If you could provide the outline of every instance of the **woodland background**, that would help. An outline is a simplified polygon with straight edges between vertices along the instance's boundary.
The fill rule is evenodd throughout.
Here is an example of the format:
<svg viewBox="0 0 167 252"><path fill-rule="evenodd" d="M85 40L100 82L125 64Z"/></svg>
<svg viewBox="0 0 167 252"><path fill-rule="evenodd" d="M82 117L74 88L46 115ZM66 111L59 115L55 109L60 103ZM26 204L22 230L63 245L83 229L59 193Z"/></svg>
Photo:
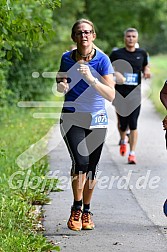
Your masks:
<svg viewBox="0 0 167 252"><path fill-rule="evenodd" d="M94 1L90 0L61 0L52 1L40 0L1 0L0 5L0 109L2 110L6 105L10 105L20 100L34 100L45 99L50 93L53 80L41 78L32 78L32 72L56 71L58 67L62 53L70 48L72 41L70 37L72 24L79 18L87 18L94 22L97 34L96 45L100 47L105 53L110 54L113 47L123 47L123 33L126 28L131 27L137 28L139 32L139 44L151 55L163 54L167 52L167 4L166 0L142 0L138 1L128 0L98 0Z"/></svg>

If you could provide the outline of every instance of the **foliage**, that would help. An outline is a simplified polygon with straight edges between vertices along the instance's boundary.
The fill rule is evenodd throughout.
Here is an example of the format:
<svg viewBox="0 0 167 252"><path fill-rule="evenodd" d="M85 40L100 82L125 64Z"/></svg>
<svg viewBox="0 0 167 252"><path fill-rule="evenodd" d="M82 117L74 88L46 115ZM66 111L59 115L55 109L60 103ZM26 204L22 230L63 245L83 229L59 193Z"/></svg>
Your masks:
<svg viewBox="0 0 167 252"><path fill-rule="evenodd" d="M3 0L0 4L0 32L1 50L5 51L4 59L10 60L14 57L22 58L21 47L26 46L30 48L35 45L39 47L44 39L44 42L52 30L52 11L48 8L54 8L61 5L59 0L55 1L46 1L42 0L36 1L29 0L29 1L8 0L8 1Z"/></svg>
<svg viewBox="0 0 167 252"><path fill-rule="evenodd" d="M11 92L10 96L9 94L8 97L8 101L10 105L12 101L13 102L16 102L22 100L39 100L43 99L47 100L48 94L50 95L52 91L53 80L51 79L47 79L42 77L43 72L48 71L50 72L55 70L53 67L53 61L52 64L48 60L48 58L44 51L39 51L33 48L31 54L28 49L24 48L24 55L21 61L17 58L13 60L13 63L8 73L7 82L7 87Z"/></svg>
<svg viewBox="0 0 167 252"><path fill-rule="evenodd" d="M151 53L153 52L151 48L160 44L157 40L154 40L155 34L159 35L163 38L167 38L165 29L167 22L166 17L167 9L166 0L162 0L158 1L154 0L142 0L138 1L128 0L129 1L114 0L92 1L86 0L86 13L89 18L95 23L97 32L97 42L100 47L108 53L110 53L113 47L119 47L123 46L123 31L129 27L136 27L139 32L139 43L143 48L143 46ZM165 44L165 39L164 42L161 39L161 43Z"/></svg>
<svg viewBox="0 0 167 252"><path fill-rule="evenodd" d="M0 64L1 68L0 77L1 82L0 101L0 109L9 103L11 104L19 99L28 99L32 98L35 99L37 95L39 96L44 93L45 84L43 80L37 81L33 80L32 76L33 69L37 64L41 49L45 45L47 40L51 39L54 34L52 24L53 26L53 11L56 7L62 5L60 0L53 1L39 0L35 1L29 0L23 1L13 0L3 1L0 2L0 56ZM42 67L43 71L47 66L46 60ZM44 83L42 90L41 88L41 82ZM50 82L48 80L46 86L48 86ZM34 49L30 51L33 47Z"/></svg>
<svg viewBox="0 0 167 252"><path fill-rule="evenodd" d="M35 100L46 99L51 90L53 83L53 79L44 79L41 74L46 71L50 72L57 71L60 61L61 56L64 51L69 49L70 45L73 43L70 38L70 31L72 24L76 19L76 16L83 11L84 6L84 2L80 0L74 3L75 8L71 8L71 0L64 0L61 8L55 9L58 3L60 7L60 1L44 1L13 1L9 3L11 10L6 16L6 22L4 19L4 25L6 32L2 36L4 43L7 48L3 48L3 57L1 61L3 65L11 63L6 72L7 73L4 78L4 84L2 88L3 96L0 94L1 102L4 97L4 103L13 104L20 100ZM39 72L39 78L32 78L32 72Z"/></svg>
<svg viewBox="0 0 167 252"><path fill-rule="evenodd" d="M70 0L63 0L61 5L59 1L44 1L40 0L34 1L16 1L1 1L0 17L3 17L0 30L1 48L1 61L2 71L0 75L3 79L2 90L0 94L1 105L15 102L21 99L32 100L42 99L46 97L51 88L52 80L41 78L42 71L57 71L61 56L64 51L68 50L73 43L70 37L71 28L76 19L81 18L87 18L93 21L95 25L97 33L97 38L95 43L109 55L113 47L120 47L124 45L123 38L123 32L127 27L134 26L139 30L139 42L140 46L145 48L150 54L155 54L159 52L167 50L167 45L165 42L167 38L166 26L167 24L166 16L167 8L166 1L146 0L135 1L131 0L126 1L116 0L92 1L84 0L80 0L73 2ZM40 72L40 77L35 79L31 77L34 71Z"/></svg>
<svg viewBox="0 0 167 252"><path fill-rule="evenodd" d="M6 61L5 65L3 65L0 69L0 108L4 108L6 106L7 102L7 98L10 93L10 89L9 91L6 87L7 87L7 75L10 64L10 63Z"/></svg>

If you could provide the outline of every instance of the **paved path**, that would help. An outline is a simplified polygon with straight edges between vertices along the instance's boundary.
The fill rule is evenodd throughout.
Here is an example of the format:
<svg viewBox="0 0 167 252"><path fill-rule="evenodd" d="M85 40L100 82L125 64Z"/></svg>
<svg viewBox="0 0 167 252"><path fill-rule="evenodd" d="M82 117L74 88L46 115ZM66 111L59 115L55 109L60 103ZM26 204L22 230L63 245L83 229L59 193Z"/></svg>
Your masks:
<svg viewBox="0 0 167 252"><path fill-rule="evenodd" d="M152 104L148 99L150 89L148 83L145 83L148 87L143 94L142 108L139 120L139 135L137 148L136 152L137 156L137 165L127 165L127 156L122 158L119 154L119 145L118 147L119 136L116 127L116 118L114 109L108 102L109 118L111 118L108 134L101 158L100 165L99 179L93 196L91 209L94 214L93 218L96 225L95 231L87 231L75 232L68 229L66 223L69 217L70 209L72 202L72 196L69 173L70 167L70 161L68 153L62 141L55 150L50 153L50 165L52 171L59 171L58 176L62 182L60 187L65 190L59 192L51 193L52 204L45 206L45 220L44 224L46 230L45 235L59 245L62 252L82 251L113 252L119 251L122 252L167 252L167 218L163 215L162 208L163 203L167 196L167 154L165 148L164 133L162 129L161 118L156 113Z"/></svg>

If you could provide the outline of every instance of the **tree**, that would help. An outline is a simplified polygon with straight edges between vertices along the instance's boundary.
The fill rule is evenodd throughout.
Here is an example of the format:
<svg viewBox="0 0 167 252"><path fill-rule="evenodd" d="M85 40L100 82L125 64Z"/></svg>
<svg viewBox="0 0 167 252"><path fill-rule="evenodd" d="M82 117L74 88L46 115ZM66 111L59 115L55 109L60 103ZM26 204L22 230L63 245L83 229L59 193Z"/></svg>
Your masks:
<svg viewBox="0 0 167 252"><path fill-rule="evenodd" d="M54 9L61 6L61 0L35 0L37 1L29 0L1 0L0 3L0 68L0 83L1 87L0 92L0 107L4 106L6 104L7 100L11 100L11 95L12 91L8 82L8 77L13 63L16 63L17 59L21 60L25 52L27 53L27 47L30 51L33 47L38 51L46 41L50 39L54 32L52 28L53 24L53 18L52 18Z"/></svg>
<svg viewBox="0 0 167 252"><path fill-rule="evenodd" d="M86 13L89 17L96 25L97 35L98 40L97 41L99 46L108 53L110 53L113 47L117 46L118 47L123 46L123 32L126 28L130 27L134 27L138 29L139 33L140 44L145 46L148 51L150 51L152 42L155 46L155 41L154 37L158 34L161 34L161 37L166 38L165 32L165 28L167 23L166 17L167 9L166 0L142 0L138 1L130 0L125 1L119 0L102 0L93 1L85 0L86 8ZM165 44L165 38L161 43Z"/></svg>
<svg viewBox="0 0 167 252"><path fill-rule="evenodd" d="M52 1L42 0L33 1L31 0L1 0L0 5L0 41L1 57L6 59L10 61L13 56L21 58L22 56L21 47L24 46L31 48L34 46L40 46L43 41L47 40L47 36L52 33L52 19L53 9L59 6L60 8L61 1L59 0Z"/></svg>

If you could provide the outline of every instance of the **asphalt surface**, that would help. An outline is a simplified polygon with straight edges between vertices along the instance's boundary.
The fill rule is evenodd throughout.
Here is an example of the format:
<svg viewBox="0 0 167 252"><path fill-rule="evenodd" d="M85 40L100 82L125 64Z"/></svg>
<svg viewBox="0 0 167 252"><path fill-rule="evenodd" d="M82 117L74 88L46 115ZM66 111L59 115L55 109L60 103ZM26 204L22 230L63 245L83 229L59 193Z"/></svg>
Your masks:
<svg viewBox="0 0 167 252"><path fill-rule="evenodd" d="M127 160L128 156L122 157L119 154L119 137L116 125L116 118L114 108L111 104L107 103L110 121L109 128L106 140L99 165L99 174L98 181L93 196L91 207L93 214L93 219L96 226L94 230L77 232L69 230L66 223L69 217L72 200L72 193L70 183L70 172L71 162L65 145L63 141L50 153L50 168L53 172L61 181L60 187L64 191L51 193L51 204L44 207L45 213L45 219L44 223L46 236L60 246L62 252L82 251L113 252L119 251L120 252L167 252L167 219L164 215L162 209L163 203L167 197L167 152L165 148L164 132L162 128L162 118L158 115L149 99L149 95L151 91L151 87L149 82L143 82L142 107L138 127L139 134L136 152L137 160L137 165L128 165Z"/></svg>

